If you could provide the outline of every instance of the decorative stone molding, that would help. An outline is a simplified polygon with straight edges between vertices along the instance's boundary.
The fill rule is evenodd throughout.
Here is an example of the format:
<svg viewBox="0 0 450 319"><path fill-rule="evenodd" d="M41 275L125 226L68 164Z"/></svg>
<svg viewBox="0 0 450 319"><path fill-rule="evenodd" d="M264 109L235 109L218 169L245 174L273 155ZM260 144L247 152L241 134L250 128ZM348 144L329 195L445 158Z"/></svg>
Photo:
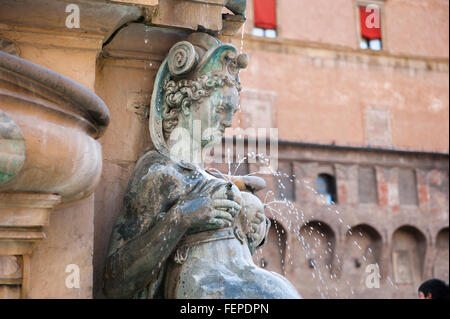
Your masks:
<svg viewBox="0 0 450 319"><path fill-rule="evenodd" d="M85 198L91 194L100 177L102 160L100 145L94 140L102 135L109 122L109 111L101 99L84 87L69 79L54 72L22 59L0 52L0 106L2 110L21 130L25 139L26 147L26 160L19 174L5 183L0 184L0 191L38 192L55 193L62 196L62 202L66 203Z"/></svg>
<svg viewBox="0 0 450 319"><path fill-rule="evenodd" d="M193 30L199 30L203 29L229 36L234 35L241 27L245 21L245 14L246 0L186 0L182 1L178 0L166 0L160 2L150 19L152 24L163 26L167 26L185 28ZM235 14L221 14L224 7Z"/></svg>
<svg viewBox="0 0 450 319"><path fill-rule="evenodd" d="M103 1L81 0L74 1L68 0L57 1L45 0L40 1L30 0L2 0L2 6L3 10L0 11L0 33L4 31L22 31L20 36L26 36L28 32L32 33L31 39L36 41L36 34L44 34L61 35L67 37L73 36L77 38L95 37L105 40L109 38L120 26L128 22L138 20L142 15L142 9L136 5L126 4L110 1ZM80 28L68 28L65 23L66 18L69 14L65 10L69 4L75 4L79 6L81 14L81 19ZM8 35L7 37L13 40L16 40ZM34 14L26 14L31 11ZM67 42L59 40L59 42ZM47 14L50 12L54 14Z"/></svg>
<svg viewBox="0 0 450 319"><path fill-rule="evenodd" d="M245 34L244 38L246 50L259 50L267 52L275 52L308 57L311 62L319 66L340 68L350 65L366 65L369 67L380 67L388 69L396 68L406 70L413 72L449 72L449 62L448 58L436 58L419 56L395 54L387 51L377 51L354 49L345 46L331 45L322 43L279 38L274 39ZM242 39L241 35L236 35L225 40L232 43L238 47L241 43Z"/></svg>
<svg viewBox="0 0 450 319"><path fill-rule="evenodd" d="M158 5L160 0L111 0L111 2L115 2L120 3L137 5L150 6L154 6Z"/></svg>
<svg viewBox="0 0 450 319"><path fill-rule="evenodd" d="M0 298L4 297L8 298L17 296L16 287L20 285L20 298L27 298L30 263L29 258L35 245L45 238L45 234L41 229L48 224L51 211L60 202L61 196L53 194L25 193L0 193L0 289Z"/></svg>
<svg viewBox="0 0 450 319"><path fill-rule="evenodd" d="M2 51L15 56L19 56L20 55L20 51L16 44L12 41L8 39L1 37L0 38L0 51Z"/></svg>
<svg viewBox="0 0 450 319"><path fill-rule="evenodd" d="M0 298L26 297L27 293L30 266L29 259L35 245L45 237L42 227L48 224L51 211L56 207L73 203L91 195L100 178L102 167L102 156L100 144L96 141L104 132L109 123L109 110L101 99L89 90L64 76L25 60L0 51Z"/></svg>

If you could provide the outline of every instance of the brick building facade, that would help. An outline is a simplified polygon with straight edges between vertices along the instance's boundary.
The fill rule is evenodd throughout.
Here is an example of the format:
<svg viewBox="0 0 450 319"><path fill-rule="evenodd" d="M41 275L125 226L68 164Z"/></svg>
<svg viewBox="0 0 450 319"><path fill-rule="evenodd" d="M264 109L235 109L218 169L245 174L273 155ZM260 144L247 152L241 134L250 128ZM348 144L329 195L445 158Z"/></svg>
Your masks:
<svg viewBox="0 0 450 319"><path fill-rule="evenodd" d="M257 17L254 13L255 0L248 0L247 17L243 34L219 37L250 55L250 66L240 74L243 87L240 112L234 125L244 128L278 128L279 176L265 175L269 187L258 195L267 203L287 199L287 203L270 203L267 213L273 224L267 245L254 257L261 266L285 274L305 298L416 297L416 286L425 279L438 277L448 281L448 223L449 81L448 77L449 15L448 0L272 0L273 14ZM102 170L94 192L84 199L68 205L45 207L50 218L40 220L36 248L31 252L12 252L7 245L2 247L0 263L14 266L0 268L0 298L103 298L102 287L104 264L111 229L119 211L128 181L138 158L151 147L146 111L157 71L171 46L199 28L219 32L223 25L221 10L225 0L2 0L0 10L0 49L68 77L98 95L107 104L111 120L105 134L100 138ZM374 35L362 34L360 8L371 4L380 6L380 30ZM381 289L367 289L366 266L377 263L381 271ZM68 265L79 265L80 288L72 289L66 285ZM80 7L80 28L68 28L66 22L71 14L66 9L74 3ZM42 163L60 163L52 158L56 154L71 164L72 158L53 145L55 152L43 152ZM242 163L237 173L248 174L259 170L255 163ZM7 214L1 222L21 222ZM64 139L62 143L72 150L73 139ZM11 233L3 229L1 236L9 242ZM80 155L91 168L92 163L83 151ZM33 192L43 192L39 184Z"/></svg>
<svg viewBox="0 0 450 319"><path fill-rule="evenodd" d="M262 266L286 275L305 298L415 298L418 285L426 279L437 277L448 281L449 212L448 207L448 119L449 115L448 48L448 2L439 0L421 1L388 0L384 1L358 1L350 0L326 1L277 0L275 5L276 26L269 31L259 28L253 1L249 3L245 31L231 39L236 46L249 54L251 63L241 76L244 89L241 100L242 111L235 125L242 128L278 128L279 175L269 179L269 188L259 194L267 202L287 199L293 204L275 204L267 210L273 225L267 246L254 257ZM359 6L374 5L380 8L380 47L363 47ZM371 272L366 267L371 264L378 265L381 274L380 289L367 288L366 281ZM239 173L252 173L258 170L254 163L240 166Z"/></svg>

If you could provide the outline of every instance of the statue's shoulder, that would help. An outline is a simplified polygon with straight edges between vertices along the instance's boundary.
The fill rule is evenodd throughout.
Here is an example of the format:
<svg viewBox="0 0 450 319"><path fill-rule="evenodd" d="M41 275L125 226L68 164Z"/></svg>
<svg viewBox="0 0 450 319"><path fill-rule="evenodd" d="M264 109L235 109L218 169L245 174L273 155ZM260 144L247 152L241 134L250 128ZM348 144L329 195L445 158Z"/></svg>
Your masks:
<svg viewBox="0 0 450 319"><path fill-rule="evenodd" d="M140 157L136 164L130 179L128 185L123 201L122 211L124 217L118 222L123 222L128 225L130 219L132 223L141 218L145 219L148 214L155 214L159 213L159 206L164 206L168 200L180 193L185 178L177 171L176 164L171 159L156 151L151 150ZM170 189L173 194L166 193Z"/></svg>
<svg viewBox="0 0 450 319"><path fill-rule="evenodd" d="M155 150L151 150L141 156L137 162L136 167L141 166L158 165L163 165L167 166L168 164L170 167L173 162L170 158L162 154Z"/></svg>
<svg viewBox="0 0 450 319"><path fill-rule="evenodd" d="M149 179L154 179L155 177L175 179L184 179L187 174L189 174L190 169L185 167L174 161L169 157L154 150L152 150L142 155L136 164L133 174L134 178L138 178L140 180L144 178Z"/></svg>
<svg viewBox="0 0 450 319"><path fill-rule="evenodd" d="M151 150L140 157L135 166L135 171L143 170L147 173L158 172L163 171L168 172L173 170L177 168L177 165L168 157L162 154L155 150Z"/></svg>

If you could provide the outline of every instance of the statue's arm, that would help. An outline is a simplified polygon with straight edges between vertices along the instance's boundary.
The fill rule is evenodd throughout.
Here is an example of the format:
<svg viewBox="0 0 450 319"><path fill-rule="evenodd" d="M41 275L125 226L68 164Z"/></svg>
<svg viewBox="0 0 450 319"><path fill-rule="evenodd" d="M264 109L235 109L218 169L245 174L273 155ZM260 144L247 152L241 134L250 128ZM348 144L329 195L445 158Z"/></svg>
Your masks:
<svg viewBox="0 0 450 319"><path fill-rule="evenodd" d="M173 168L156 165L148 165L150 160L143 159L136 167L131 178L120 215L112 231L108 256L106 263L103 287L106 296L112 298L124 298L129 297L156 279L161 267L170 255L181 238L187 232L188 226L180 216L180 209L176 198L180 196L177 175ZM172 196L163 195L162 190L169 189Z"/></svg>
<svg viewBox="0 0 450 319"><path fill-rule="evenodd" d="M121 213L112 233L109 252L106 264L104 283L104 291L106 296L112 298L124 298L130 296L156 279L160 269L171 254L182 237L188 232L197 232L230 226L233 219L232 213L226 210L231 207L235 213L239 211L241 207L235 202L225 199L212 200L210 195L223 186L223 181L217 180L208 181L200 179L193 183L193 187L186 193L185 184L175 170L167 166L160 166L156 171L144 166L138 166L127 191L128 205Z"/></svg>
<svg viewBox="0 0 450 319"><path fill-rule="evenodd" d="M104 285L105 294L110 298L125 298L130 296L135 292L143 288L149 283L155 280L163 263L169 256L187 229L186 225L179 221L179 217L176 206L171 209L151 228L142 234L132 239L109 256L107 260Z"/></svg>

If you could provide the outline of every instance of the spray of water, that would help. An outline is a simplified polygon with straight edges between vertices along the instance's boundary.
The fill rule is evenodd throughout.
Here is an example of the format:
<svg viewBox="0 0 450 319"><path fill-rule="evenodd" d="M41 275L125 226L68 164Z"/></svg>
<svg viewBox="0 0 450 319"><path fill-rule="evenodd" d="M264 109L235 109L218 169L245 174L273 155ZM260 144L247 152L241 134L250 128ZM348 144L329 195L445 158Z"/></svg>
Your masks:
<svg viewBox="0 0 450 319"><path fill-rule="evenodd" d="M338 276L344 265L341 257L334 249L334 240L327 234L325 225L316 219L313 214L307 214L293 202L287 199L285 192L287 188L285 183L299 184L326 203L326 197L315 189L308 180L299 179L295 176L273 170L269 164L270 159L262 154L248 153L247 156L238 155L238 162L233 171L230 169L232 165L229 148L227 151L228 175L224 175L216 169L212 169L226 179L236 174L241 165L248 159L257 159L260 165L264 165L271 173L277 181L279 199L271 189L266 192L263 202L276 233L281 262L282 274L287 275L287 265L294 266L291 246L296 245L301 248L304 260L311 270L311 276L316 284L317 293L322 298L350 298L356 294L356 289L349 280L344 280L342 274ZM365 236L360 230L356 233L350 224L346 224L341 213L335 206L336 203L332 202L326 208L339 224L345 225L348 236L352 238L352 243L359 251L363 252L362 257L363 262L367 263L369 259L373 261L377 260L375 251L370 247L363 248L358 239L365 240ZM254 256L256 263L265 266L264 249L258 249ZM393 287L399 289L388 275L385 280ZM295 239L288 242L286 233L295 234ZM250 172L244 176L256 175L260 172Z"/></svg>

